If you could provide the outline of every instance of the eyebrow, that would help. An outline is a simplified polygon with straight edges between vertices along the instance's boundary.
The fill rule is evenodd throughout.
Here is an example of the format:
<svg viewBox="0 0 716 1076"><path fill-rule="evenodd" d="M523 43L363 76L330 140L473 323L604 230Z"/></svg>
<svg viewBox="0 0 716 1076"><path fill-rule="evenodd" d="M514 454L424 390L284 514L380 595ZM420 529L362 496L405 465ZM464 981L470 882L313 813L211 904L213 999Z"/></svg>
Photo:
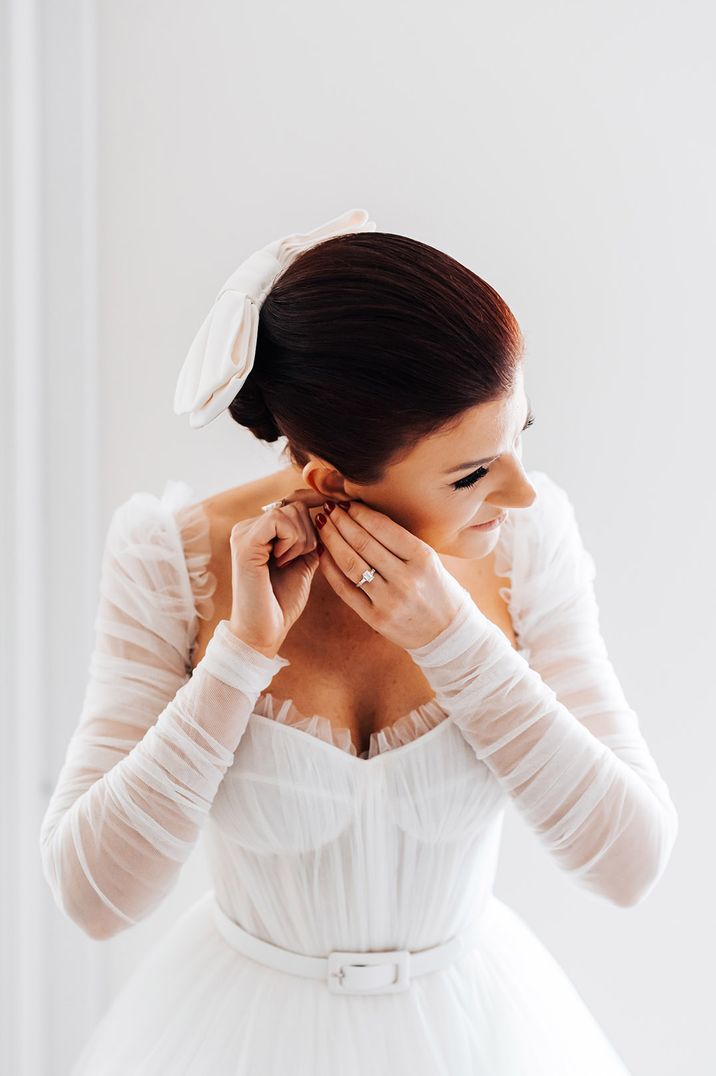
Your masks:
<svg viewBox="0 0 716 1076"><path fill-rule="evenodd" d="M465 469L477 467L493 462L498 456L493 456L477 460L465 462L441 473L445 475L449 475ZM528 409L525 424L526 425L533 413L530 399L526 396Z"/></svg>

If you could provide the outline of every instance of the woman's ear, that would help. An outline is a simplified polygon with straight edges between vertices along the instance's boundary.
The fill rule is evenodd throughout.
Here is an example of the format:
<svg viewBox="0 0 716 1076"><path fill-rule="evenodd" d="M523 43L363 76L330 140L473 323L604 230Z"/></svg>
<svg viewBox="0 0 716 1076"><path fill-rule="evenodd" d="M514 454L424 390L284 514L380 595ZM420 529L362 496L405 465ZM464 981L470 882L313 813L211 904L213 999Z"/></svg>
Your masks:
<svg viewBox="0 0 716 1076"><path fill-rule="evenodd" d="M311 488L324 498L335 500L346 500L350 499L345 492L343 475L329 464L317 457L312 457L304 467L302 473L302 478L305 485Z"/></svg>

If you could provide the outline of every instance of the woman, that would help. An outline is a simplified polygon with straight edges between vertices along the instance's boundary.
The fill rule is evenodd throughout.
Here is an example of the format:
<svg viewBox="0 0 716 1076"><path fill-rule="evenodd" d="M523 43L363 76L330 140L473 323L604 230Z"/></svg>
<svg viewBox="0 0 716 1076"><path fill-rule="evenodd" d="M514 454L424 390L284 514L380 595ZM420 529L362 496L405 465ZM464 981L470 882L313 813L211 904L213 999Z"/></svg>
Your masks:
<svg viewBox="0 0 716 1076"><path fill-rule="evenodd" d="M624 908L643 900L665 870L677 833L677 812L611 665L599 629L592 558L584 546L567 492L543 472L523 469L521 434L534 421L524 384L523 339L509 307L488 284L438 249L376 228L359 209L306 234L276 241L249 258L227 282L195 340L180 377L174 407L199 428L225 410L264 442L287 436L288 468L197 503L186 483L168 482L162 497L137 492L115 511L107 537L86 702L41 828L42 865L59 907L93 938L105 939L146 918L165 899L203 829L215 888L181 916L123 988L78 1058L73 1074L391 1074L470 1076L624 1076L627 1070L564 972L519 916L492 894L504 810L511 801L565 874L594 897Z"/></svg>

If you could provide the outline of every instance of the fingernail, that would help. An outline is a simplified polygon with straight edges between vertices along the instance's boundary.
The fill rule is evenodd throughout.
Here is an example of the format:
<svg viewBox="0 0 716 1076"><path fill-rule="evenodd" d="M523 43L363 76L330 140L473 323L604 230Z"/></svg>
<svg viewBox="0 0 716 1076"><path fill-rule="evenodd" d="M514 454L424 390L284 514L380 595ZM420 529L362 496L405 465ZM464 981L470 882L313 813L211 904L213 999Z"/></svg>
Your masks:
<svg viewBox="0 0 716 1076"><path fill-rule="evenodd" d="M335 502L331 500L327 500L323 505L323 507L328 514L330 514L336 506Z"/></svg>
<svg viewBox="0 0 716 1076"><path fill-rule="evenodd" d="M339 506L342 509L347 511L350 506L350 501L339 501L337 502Z"/></svg>
<svg viewBox="0 0 716 1076"><path fill-rule="evenodd" d="M315 518L315 522L319 530L324 526L327 521L326 517L322 513L318 513Z"/></svg>

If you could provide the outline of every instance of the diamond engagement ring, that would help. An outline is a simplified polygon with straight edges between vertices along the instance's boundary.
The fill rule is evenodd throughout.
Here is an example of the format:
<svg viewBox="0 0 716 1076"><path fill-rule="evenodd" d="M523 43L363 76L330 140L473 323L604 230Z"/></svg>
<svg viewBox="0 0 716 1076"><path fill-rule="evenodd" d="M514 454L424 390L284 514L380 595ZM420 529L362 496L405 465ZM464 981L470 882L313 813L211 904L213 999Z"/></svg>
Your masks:
<svg viewBox="0 0 716 1076"><path fill-rule="evenodd" d="M356 582L356 586L361 587L365 583L372 581L376 573L376 569L370 568L364 571L360 581Z"/></svg>
<svg viewBox="0 0 716 1076"><path fill-rule="evenodd" d="M265 512L269 511L274 508L286 506L286 501L285 497L280 499L269 503L265 505L261 506L261 511Z"/></svg>

